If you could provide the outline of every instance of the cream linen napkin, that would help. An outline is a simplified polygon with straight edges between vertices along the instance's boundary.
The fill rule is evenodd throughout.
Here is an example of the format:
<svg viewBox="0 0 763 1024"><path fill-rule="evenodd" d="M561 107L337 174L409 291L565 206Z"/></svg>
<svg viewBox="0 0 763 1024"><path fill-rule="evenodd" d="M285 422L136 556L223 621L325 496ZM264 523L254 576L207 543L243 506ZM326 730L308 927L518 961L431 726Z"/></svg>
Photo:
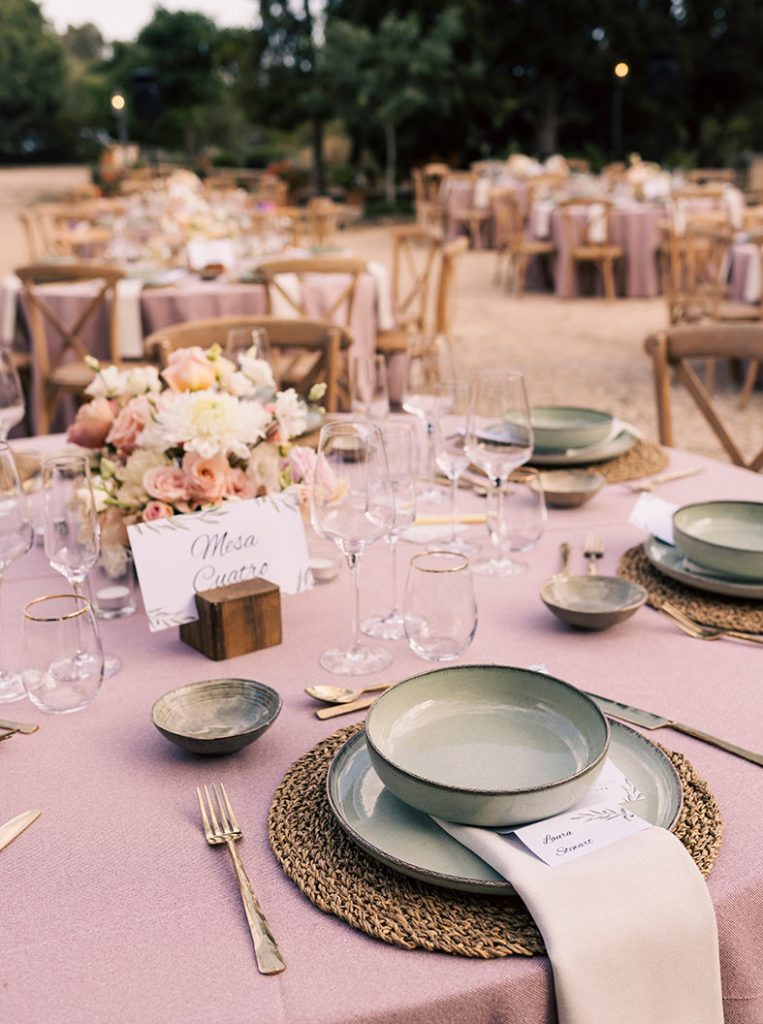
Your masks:
<svg viewBox="0 0 763 1024"><path fill-rule="evenodd" d="M287 273L276 275L274 279L286 295L290 296L297 305L293 305L281 292L278 287L270 288L271 315L276 317L296 319L301 315L297 307L301 302L302 292L300 280L296 274Z"/></svg>
<svg viewBox="0 0 763 1024"><path fill-rule="evenodd" d="M587 241L592 244L604 244L607 240L607 208L602 204L596 203L589 207L588 211L587 230Z"/></svg>
<svg viewBox="0 0 763 1024"><path fill-rule="evenodd" d="M517 838L481 828L436 821L445 831L474 852L512 883L540 929L552 964L559 1024L723 1024L717 932L713 908L703 878L680 841L667 831L653 826L564 865L549 867L527 850Z"/></svg>
<svg viewBox="0 0 763 1024"><path fill-rule="evenodd" d="M390 281L389 274L385 265L375 260L368 260L367 265L368 273L373 277L376 287L376 294L378 329L382 331L394 330L396 324L392 302Z"/></svg>
<svg viewBox="0 0 763 1024"><path fill-rule="evenodd" d="M115 300L117 304L117 333L120 354L122 358L137 359L144 357L142 322L141 318L140 297L143 283L140 279L124 278L118 281L116 285Z"/></svg>
<svg viewBox="0 0 763 1024"><path fill-rule="evenodd" d="M753 304L761 300L761 274L760 251L756 244L746 244L737 248L747 254L745 276L743 290L743 301Z"/></svg>
<svg viewBox="0 0 763 1024"><path fill-rule="evenodd" d="M551 228L551 218L554 208L554 204L550 201L541 199L536 201L533 205L532 210L532 224L533 236L538 239L545 239L550 236Z"/></svg>
<svg viewBox="0 0 763 1024"><path fill-rule="evenodd" d="M490 203L490 194L492 187L491 180L487 177L479 177L475 183L473 201L475 209L487 209Z"/></svg>

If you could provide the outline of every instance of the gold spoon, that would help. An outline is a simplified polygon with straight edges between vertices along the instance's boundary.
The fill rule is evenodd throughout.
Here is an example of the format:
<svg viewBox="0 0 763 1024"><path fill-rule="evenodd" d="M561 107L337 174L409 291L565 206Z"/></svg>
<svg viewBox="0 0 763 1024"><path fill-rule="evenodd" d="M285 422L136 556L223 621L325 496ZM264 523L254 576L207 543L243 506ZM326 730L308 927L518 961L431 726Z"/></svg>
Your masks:
<svg viewBox="0 0 763 1024"><path fill-rule="evenodd" d="M343 704L353 702L365 693L378 690L385 690L394 684L388 682L377 683L357 690L330 685L319 685L305 688L305 692L314 699L328 703Z"/></svg>

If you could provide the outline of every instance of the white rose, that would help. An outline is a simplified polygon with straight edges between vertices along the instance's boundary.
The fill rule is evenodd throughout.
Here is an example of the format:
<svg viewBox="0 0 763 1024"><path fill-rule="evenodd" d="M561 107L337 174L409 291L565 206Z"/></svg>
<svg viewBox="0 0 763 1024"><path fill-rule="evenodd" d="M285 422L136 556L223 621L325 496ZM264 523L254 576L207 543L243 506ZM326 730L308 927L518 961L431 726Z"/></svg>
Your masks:
<svg viewBox="0 0 763 1024"><path fill-rule="evenodd" d="M275 389L275 382L270 364L265 360L256 357L257 348L253 348L240 355L239 360L241 371L252 383L257 391L266 388Z"/></svg>
<svg viewBox="0 0 763 1024"><path fill-rule="evenodd" d="M159 369L154 366L145 365L132 368L126 372L126 385L127 393L130 397L148 393L158 393L161 389L161 382L159 376Z"/></svg>
<svg viewBox="0 0 763 1024"><path fill-rule="evenodd" d="M285 439L303 434L307 427L307 411L306 407L293 388L283 392L279 392L276 397L274 413L277 420L282 438Z"/></svg>
<svg viewBox="0 0 763 1024"><path fill-rule="evenodd" d="M94 397L116 398L128 394L127 381L127 375L114 365L111 365L98 370L93 380L86 388L86 393Z"/></svg>

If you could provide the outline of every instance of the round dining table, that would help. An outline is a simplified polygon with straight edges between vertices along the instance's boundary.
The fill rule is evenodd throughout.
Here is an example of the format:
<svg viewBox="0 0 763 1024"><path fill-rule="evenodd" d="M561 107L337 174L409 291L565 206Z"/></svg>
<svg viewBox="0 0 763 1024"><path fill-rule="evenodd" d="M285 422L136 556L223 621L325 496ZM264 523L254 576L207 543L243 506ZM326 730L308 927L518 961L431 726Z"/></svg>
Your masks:
<svg viewBox="0 0 763 1024"><path fill-rule="evenodd" d="M403 641L389 643L394 662L384 675L342 680L319 668L323 650L348 639L351 607L347 569L334 580L281 600L283 643L218 663L182 642L176 628L151 633L142 606L134 616L100 623L105 648L122 658L121 672L105 680L94 702L76 714L46 715L25 700L0 706L0 716L39 724L39 731L0 742L0 822L33 808L42 816L0 854L2 918L0 1009L3 1020L17 1024L150 1024L206 1024L210 1021L269 1024L548 1024L557 1021L549 959L544 955L480 959L400 947L369 936L313 904L284 873L268 843L268 813L275 792L292 763L337 729L363 719L365 711L324 722L303 687L318 683L363 684L401 680L437 666L414 655ZM707 643L687 635L650 606L606 632L580 632L552 617L539 598L539 588L560 566L560 542L572 545L571 571L584 573L583 538L594 530L605 544L598 571L614 575L621 555L645 537L628 519L637 497L625 484L610 484L580 509L550 509L546 532L526 558L528 570L512 578L476 577L479 624L472 644L454 664L538 665L575 686L682 721L751 749L763 749L763 650L729 638ZM763 768L696 739L665 728L650 738L687 757L717 800L725 827L720 852L707 883L717 919L726 1024L759 1024L763 1017L763 854L759 836L763 812ZM205 759L172 746L151 723L151 708L162 694L185 683L225 677L256 679L276 689L284 702L280 715L264 736L234 755ZM288 966L279 976L258 974L235 879L225 852L206 845L194 787L223 781L245 835L237 846ZM763 500L760 475L673 449L668 469L698 467L699 474L661 486L660 497L681 504L717 497ZM10 663L21 664L22 606L31 599L66 589L38 546L12 566L3 585L3 629ZM385 545L369 548L361 566L361 614L385 610L390 602ZM484 498L460 490L459 511L483 512ZM63 443L61 437L18 441L19 448L51 450ZM421 546L403 541L398 546L401 572ZM484 525L469 526L469 537L490 546Z"/></svg>

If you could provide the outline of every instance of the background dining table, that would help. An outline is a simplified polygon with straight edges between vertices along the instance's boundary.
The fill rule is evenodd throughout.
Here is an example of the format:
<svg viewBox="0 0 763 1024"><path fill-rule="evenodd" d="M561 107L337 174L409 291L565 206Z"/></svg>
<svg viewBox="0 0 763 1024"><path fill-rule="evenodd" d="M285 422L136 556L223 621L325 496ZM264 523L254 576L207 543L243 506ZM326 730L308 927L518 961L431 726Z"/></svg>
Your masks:
<svg viewBox="0 0 763 1024"><path fill-rule="evenodd" d="M75 714L49 717L25 701L0 706L0 715L40 724L39 732L0 743L0 822L30 808L41 808L42 818L0 854L2 941L0 948L0 1017L15 1024L104 1024L198 1024L221 1021L279 1024L495 1024L549 1024L556 1020L550 965L546 956L475 959L390 946L317 909L284 874L267 843L267 815L275 791L292 762L340 727L363 718L363 713L321 722L305 685L341 681L318 668L319 653L349 636L350 590L345 570L338 579L282 600L283 644L217 664L181 642L177 629L150 633L142 610L130 618L102 623L104 645L124 662L90 706ZM516 578L476 578L480 622L474 642L457 663L538 664L573 685L684 721L753 749L763 747L763 653L750 643L691 639L649 606L606 633L579 633L550 616L537 594L541 583L559 568L559 542L573 545L572 571L583 572L583 536L597 530L606 544L599 572L614 574L621 554L644 537L627 519L637 497L624 484L611 484L581 509L551 510L546 533L526 557L529 569ZM763 846L759 841L763 807L763 775L759 767L677 732L663 730L649 737L685 755L716 796L725 826L721 849L708 883L718 922L726 1024L759 1024L763 1016ZM254 678L278 689L284 709L269 731L238 754L220 759L195 757L168 743L150 721L151 706L163 693L182 684L224 676ZM201 829L194 787L223 780L246 836L238 848L288 964L285 973L265 978L256 967L237 887L225 853L207 847ZM674 450L669 468L702 467L700 475L663 485L659 495L678 504L719 497L762 500L762 478L750 472ZM33 597L66 589L37 546L11 569L4 585L3 631L18 664L22 605ZM361 572L363 613L382 610L390 596L383 584L387 553L382 544L368 550ZM432 668L398 641L386 679L399 680ZM460 491L460 509L480 512L483 499ZM56 447L60 437L18 443L27 449ZM401 542L401 564L421 548ZM483 526L471 532L488 546ZM357 679L360 686L383 677Z"/></svg>

